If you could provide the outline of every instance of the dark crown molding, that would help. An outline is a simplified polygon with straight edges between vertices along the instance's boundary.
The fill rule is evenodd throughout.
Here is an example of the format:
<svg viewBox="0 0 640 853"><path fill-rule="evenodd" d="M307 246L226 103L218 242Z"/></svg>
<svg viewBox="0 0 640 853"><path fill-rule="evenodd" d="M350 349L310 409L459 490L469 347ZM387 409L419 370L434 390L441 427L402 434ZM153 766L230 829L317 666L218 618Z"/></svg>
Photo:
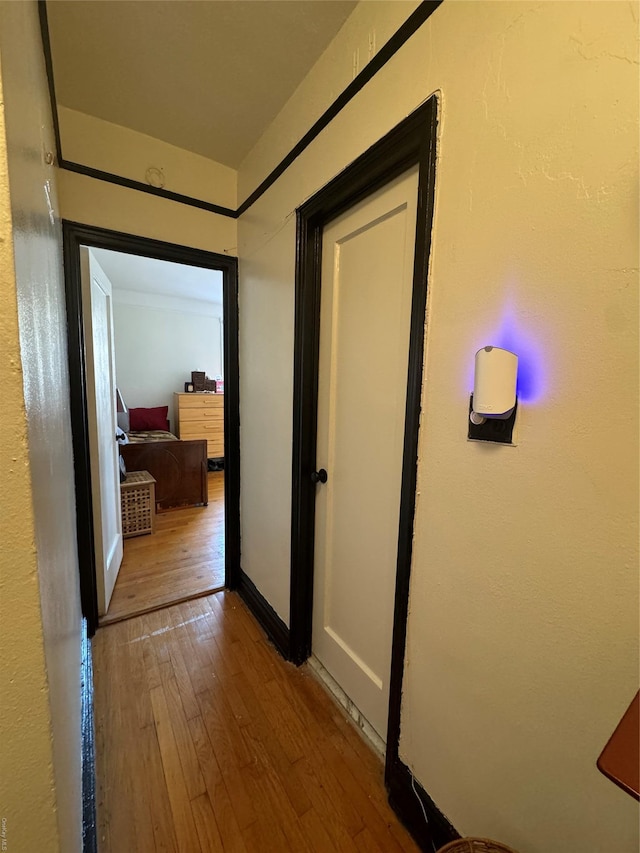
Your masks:
<svg viewBox="0 0 640 853"><path fill-rule="evenodd" d="M46 0L38 0L39 17L54 129L57 157L57 165L61 169L131 189L235 219L239 218L260 198L337 115L425 22L444 0L424 0L370 61L256 189L235 209L229 208L183 194L160 188L153 187L139 181L64 159L62 151Z"/></svg>

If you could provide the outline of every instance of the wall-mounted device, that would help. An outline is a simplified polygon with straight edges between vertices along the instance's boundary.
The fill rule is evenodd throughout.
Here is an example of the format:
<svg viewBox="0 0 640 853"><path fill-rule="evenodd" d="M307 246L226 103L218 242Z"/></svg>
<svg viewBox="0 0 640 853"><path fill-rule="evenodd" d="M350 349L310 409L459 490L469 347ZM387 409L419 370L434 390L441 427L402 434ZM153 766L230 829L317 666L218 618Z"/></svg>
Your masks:
<svg viewBox="0 0 640 853"><path fill-rule="evenodd" d="M470 400L468 439L511 444L517 406L516 388L518 365L518 356L510 351L494 346L485 346L477 352L475 358L474 392Z"/></svg>

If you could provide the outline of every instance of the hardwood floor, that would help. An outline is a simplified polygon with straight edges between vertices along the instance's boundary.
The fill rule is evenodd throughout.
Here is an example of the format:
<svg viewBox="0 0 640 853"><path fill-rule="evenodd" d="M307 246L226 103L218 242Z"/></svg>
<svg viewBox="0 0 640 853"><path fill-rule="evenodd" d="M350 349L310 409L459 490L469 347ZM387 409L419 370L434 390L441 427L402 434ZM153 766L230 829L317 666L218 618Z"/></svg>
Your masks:
<svg viewBox="0 0 640 853"><path fill-rule="evenodd" d="M99 622L104 625L177 602L196 597L224 586L224 472L209 472L208 477L209 503L207 507L197 507L164 512L156 515L156 525L154 534L129 538L124 541L124 556L108 612Z"/></svg>
<svg viewBox="0 0 640 853"><path fill-rule="evenodd" d="M367 746L344 713L305 666L298 669L282 660L270 645L236 593L222 592L99 629L94 641L96 748L97 752L99 853L330 853L406 853L419 850L387 804L380 760Z"/></svg>

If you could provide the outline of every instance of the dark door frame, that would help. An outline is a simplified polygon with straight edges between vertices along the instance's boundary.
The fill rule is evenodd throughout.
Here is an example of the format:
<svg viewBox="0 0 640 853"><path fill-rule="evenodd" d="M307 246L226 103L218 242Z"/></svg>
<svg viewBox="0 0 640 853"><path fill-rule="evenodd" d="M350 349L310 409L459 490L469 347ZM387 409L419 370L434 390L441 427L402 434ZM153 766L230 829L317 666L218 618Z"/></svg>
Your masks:
<svg viewBox="0 0 640 853"><path fill-rule="evenodd" d="M225 587L235 589L238 584L240 559L240 479L238 313L238 263L237 258L149 238L63 220L63 241L67 318L68 357L70 380L70 406L74 459L81 602L89 636L93 636L98 626L98 613L93 523L86 387L86 366L82 308L80 247L100 248L220 271L223 276L223 346L225 366L224 444L225 454Z"/></svg>
<svg viewBox="0 0 640 853"><path fill-rule="evenodd" d="M291 578L290 619L290 657L298 665L311 654L313 599L315 503L316 486L310 478L316 467L316 448L322 246L323 229L330 221L416 164L419 168L419 177L416 231L400 508L385 779L390 790L397 788L405 800L408 770L399 758L400 713L405 647L416 489L417 449L423 376L424 337L428 270L434 202L437 118L436 98L432 97L368 150L307 202L297 212L297 244L294 365ZM415 806L406 818L409 824L417 820L415 796L408 790Z"/></svg>

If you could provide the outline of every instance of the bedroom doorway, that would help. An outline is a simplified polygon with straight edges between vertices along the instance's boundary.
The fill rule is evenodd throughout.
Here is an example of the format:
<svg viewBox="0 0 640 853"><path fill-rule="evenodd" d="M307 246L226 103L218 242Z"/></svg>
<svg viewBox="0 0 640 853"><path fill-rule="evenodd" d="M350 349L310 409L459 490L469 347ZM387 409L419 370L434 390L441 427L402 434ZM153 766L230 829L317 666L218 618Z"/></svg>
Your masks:
<svg viewBox="0 0 640 853"><path fill-rule="evenodd" d="M101 597L100 559L97 564L99 618L101 626L224 588L224 431L223 272L114 251L81 247L112 292L112 330L114 375L110 401L118 406L119 452L128 473L124 482L116 485L118 506L122 505L123 559L110 602ZM94 502L94 533L101 530L100 517ZM103 483L93 484L93 495L100 498ZM194 386L192 371L199 369L199 383ZM91 384L86 390L91 412ZM92 438L90 430L90 450L94 472ZM84 282L83 297L91 293ZM83 314L87 314L87 298L83 301ZM198 388L206 382L208 390Z"/></svg>
<svg viewBox="0 0 640 853"><path fill-rule="evenodd" d="M101 625L203 595L221 587L234 588L237 584L239 544L239 465L237 259L167 243L63 221L72 423L74 448L81 597L90 635ZM100 612L96 579L96 549L100 526L95 524L95 497L99 494L88 414L92 410L86 353L86 328L80 258L87 249L111 283L113 292L115 386L112 390L117 403L117 435L127 474L119 488L123 518L124 558L109 608ZM207 376L205 390L192 392L192 370ZM198 374L194 383L199 390L203 378Z"/></svg>

